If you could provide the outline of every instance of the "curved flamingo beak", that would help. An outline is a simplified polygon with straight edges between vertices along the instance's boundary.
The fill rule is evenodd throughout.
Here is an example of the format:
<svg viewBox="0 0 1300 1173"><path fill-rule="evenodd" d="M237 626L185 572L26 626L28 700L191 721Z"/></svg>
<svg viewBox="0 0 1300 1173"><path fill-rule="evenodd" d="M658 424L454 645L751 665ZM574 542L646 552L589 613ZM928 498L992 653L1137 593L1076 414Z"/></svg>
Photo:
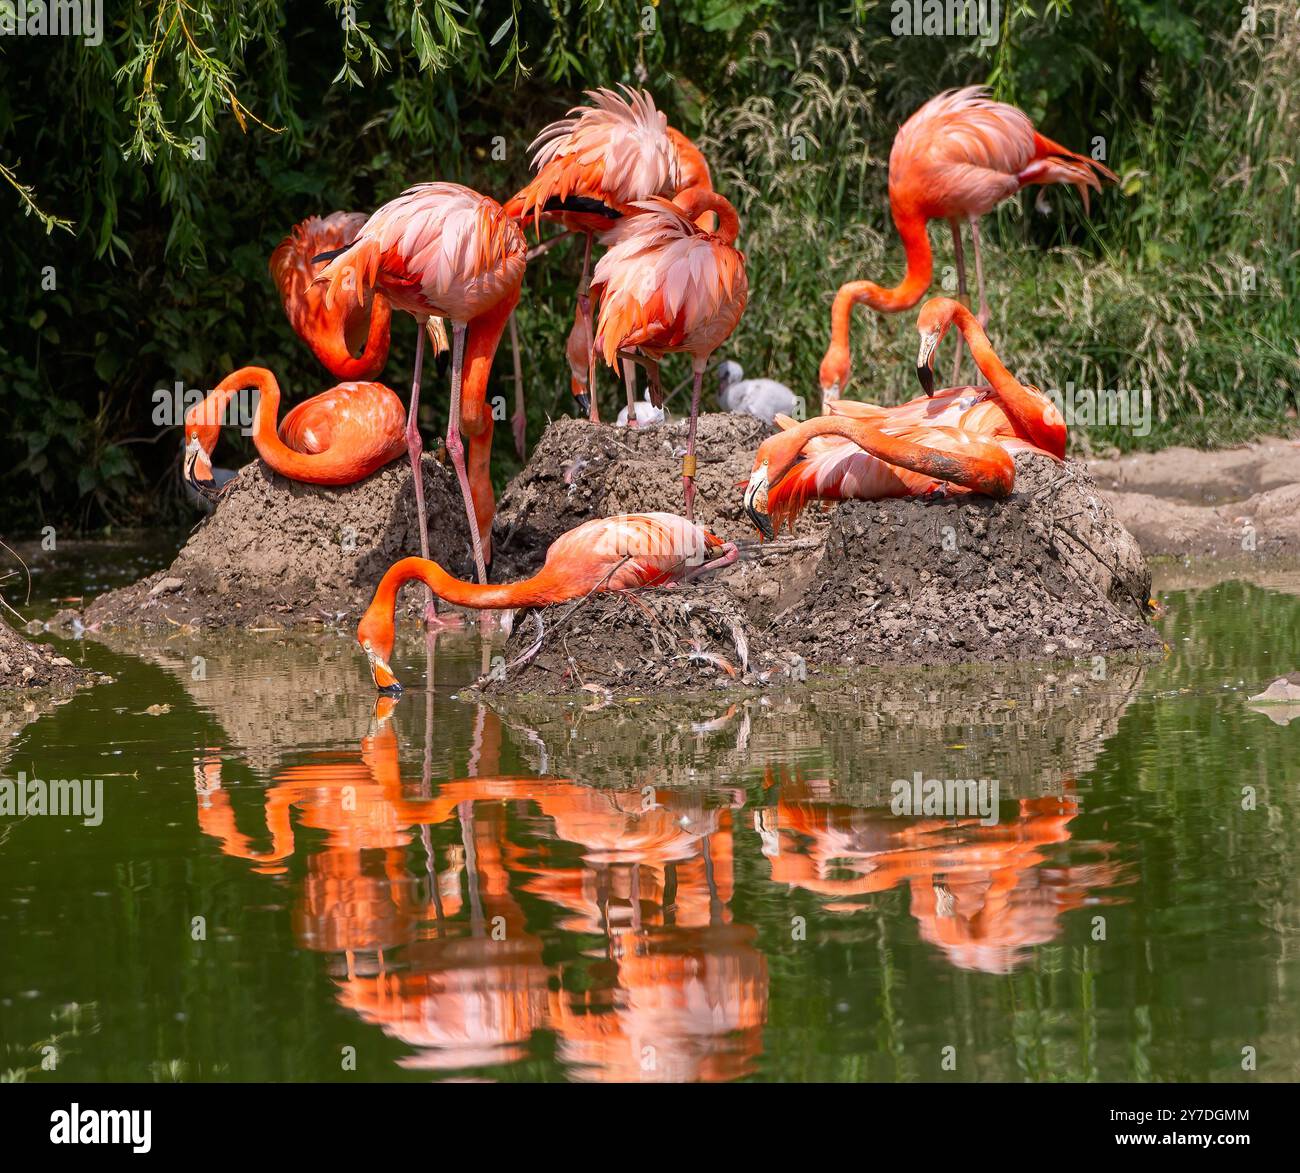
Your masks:
<svg viewBox="0 0 1300 1173"><path fill-rule="evenodd" d="M940 331L933 330L922 334L921 338L916 367L918 379L927 396L933 396L935 388L934 384L933 365L935 353L940 339Z"/></svg>
<svg viewBox="0 0 1300 1173"><path fill-rule="evenodd" d="M765 540L773 540L775 536L774 526L768 513L768 466L765 460L751 473L744 495L744 509Z"/></svg>
<svg viewBox="0 0 1300 1173"><path fill-rule="evenodd" d="M396 696L401 694L403 690L385 659L377 654L368 644L364 649L375 686L380 693L387 696Z"/></svg>
<svg viewBox="0 0 1300 1173"><path fill-rule="evenodd" d="M185 447L183 461L183 479L196 493L209 498L216 498L219 494L215 487L212 467L208 453L204 451L197 436L194 436Z"/></svg>

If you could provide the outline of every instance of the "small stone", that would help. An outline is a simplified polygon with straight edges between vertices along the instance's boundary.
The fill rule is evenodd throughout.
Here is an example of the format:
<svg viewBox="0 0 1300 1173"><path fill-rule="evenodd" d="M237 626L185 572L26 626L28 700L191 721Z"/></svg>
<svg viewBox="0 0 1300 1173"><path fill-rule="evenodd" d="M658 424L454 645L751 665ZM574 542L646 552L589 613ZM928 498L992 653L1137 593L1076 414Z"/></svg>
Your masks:
<svg viewBox="0 0 1300 1173"><path fill-rule="evenodd" d="M149 597L155 597L163 594L176 592L184 586L184 580L174 577L165 577L155 584L149 591Z"/></svg>

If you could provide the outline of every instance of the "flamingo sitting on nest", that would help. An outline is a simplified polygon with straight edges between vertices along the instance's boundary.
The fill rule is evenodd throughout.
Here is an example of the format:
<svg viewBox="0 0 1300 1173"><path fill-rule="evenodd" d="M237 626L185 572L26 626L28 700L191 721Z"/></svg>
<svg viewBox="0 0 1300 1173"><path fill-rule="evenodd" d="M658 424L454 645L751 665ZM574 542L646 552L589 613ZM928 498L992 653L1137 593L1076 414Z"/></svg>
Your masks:
<svg viewBox="0 0 1300 1173"><path fill-rule="evenodd" d="M1059 460L1065 455L1066 428L1057 408L1041 391L1020 384L1001 362L973 313L950 298L933 298L922 308L917 324L921 339L917 371L927 395L890 409L846 400L831 403L831 414L798 424L786 417L777 417L783 431L761 443L745 495L745 507L762 534L770 539L780 525L793 520L811 500L866 500L968 490L997 497L1009 494L1014 483L1014 452L1034 450ZM989 387L953 387L933 395L932 366L938 343L953 324L959 329Z"/></svg>
<svg viewBox="0 0 1300 1173"><path fill-rule="evenodd" d="M389 665L394 639L394 617L398 592L405 582L418 578L427 584L435 596L455 605L481 609L506 609L541 606L580 598L592 593L666 585L690 579L733 563L739 555L734 544L723 542L708 531L671 513L653 512L590 520L558 537L549 547L542 570L524 581L502 585L478 585L453 578L435 562L413 557L396 562L384 575L358 627L357 638L368 659L374 681L380 692L401 692Z"/></svg>
<svg viewBox="0 0 1300 1173"><path fill-rule="evenodd" d="M223 414L230 398L243 388L256 388L260 394L253 426L253 440L260 456L273 471L299 482L335 486L355 483L393 460L404 451L404 411L397 395L383 384L347 381L296 405L276 427L281 392L273 373L262 367L244 367L227 376L203 401L190 409L185 418L184 480L196 491L211 498L219 487L210 458L219 436Z"/></svg>
<svg viewBox="0 0 1300 1173"><path fill-rule="evenodd" d="M841 285L833 302L831 340L821 364L820 377L824 403L837 398L845 388L851 371L849 332L852 307L860 302L879 312L893 313L915 306L931 284L933 262L926 224L935 218L948 221L952 233L960 299L966 299L966 278L960 231L962 220L970 223L979 296L981 325L989 321L980 249L979 218L1026 186L1067 183L1077 187L1087 212L1089 188L1100 191L1102 180L1117 182L1117 176L1099 162L1063 147L1037 132L1027 115L1015 107L991 100L982 86L972 86L939 94L919 108L900 128L890 153L889 196L893 219L906 251L907 269L903 282L888 289L866 280ZM960 344L952 376L955 380L960 361Z"/></svg>
<svg viewBox="0 0 1300 1173"><path fill-rule="evenodd" d="M694 379L687 447L682 467L686 518L693 520L696 428L704 373L710 356L733 332L747 304L748 290L744 256L734 246L740 224L735 210L725 198L704 188L691 188L670 201L659 198L638 203L639 214L626 216L606 237L611 247L596 266L592 289L601 298L596 345L612 368L618 358L633 359L648 369L652 400L662 407L658 362L668 352L686 352L692 356ZM717 233L699 228L697 220L710 211L719 214ZM635 382L627 365L629 415L636 411Z"/></svg>

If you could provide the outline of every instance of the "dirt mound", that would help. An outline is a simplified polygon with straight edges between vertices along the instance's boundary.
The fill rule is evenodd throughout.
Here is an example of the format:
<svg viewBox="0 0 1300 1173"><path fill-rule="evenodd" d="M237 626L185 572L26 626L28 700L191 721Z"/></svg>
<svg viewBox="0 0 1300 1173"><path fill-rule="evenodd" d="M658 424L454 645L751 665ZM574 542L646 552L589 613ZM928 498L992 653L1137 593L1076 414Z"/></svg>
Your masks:
<svg viewBox="0 0 1300 1173"><path fill-rule="evenodd" d="M483 693L572 693L584 690L596 694L647 691L697 692L732 685L766 683L774 672L787 677L794 668L768 647L764 636L727 586L717 581L632 593L595 595L579 602L525 613L517 618L502 662L478 684Z"/></svg>
<svg viewBox="0 0 1300 1173"><path fill-rule="evenodd" d="M1256 443L1209 453L1181 447L1090 462L1090 467L1122 524L1135 536L1147 556L1273 558L1300 555L1300 445L1271 437Z"/></svg>
<svg viewBox="0 0 1300 1173"><path fill-rule="evenodd" d="M563 533L590 518L650 510L684 513L681 467L687 436L686 419L631 430L567 417L550 423L526 465L502 494L494 530L495 556L494 577L501 581L533 572L541 563L547 546ZM695 520L725 538L752 531L743 514L737 482L747 481L758 445L774 428L750 416L715 413L698 418Z"/></svg>
<svg viewBox="0 0 1300 1173"><path fill-rule="evenodd" d="M807 595L775 623L781 639L811 663L873 664L1054 659L1160 647L1160 640L1147 624L1150 572L1133 537L1120 524L1085 467L1073 461L1061 466L1041 456L1018 456L1015 492L1003 502L975 496L845 503L834 510L821 561Z"/></svg>
<svg viewBox="0 0 1300 1173"><path fill-rule="evenodd" d="M0 694L36 690L67 691L96 682L97 676L80 668L51 645L31 643L15 631L5 621L0 621Z"/></svg>
<svg viewBox="0 0 1300 1173"><path fill-rule="evenodd" d="M105 594L90 604L83 619L87 627L294 627L355 618L369 601L381 575L396 559L420 551L410 464L400 459L357 484L338 488L307 485L280 477L256 461L241 470L211 517L201 522L169 568L128 587ZM472 577L472 562L463 504L452 472L425 456L424 475L431 552L452 572ZM408 590L402 598L413 611L421 606L420 591Z"/></svg>
<svg viewBox="0 0 1300 1173"><path fill-rule="evenodd" d="M552 608L540 621L518 618L505 657L506 669L480 684L486 693L693 691L734 684L765 686L861 664L943 664L1021 660L1065 660L1102 653L1157 649L1161 641L1147 623L1150 574L1137 544L1118 522L1084 466L1022 455L1014 494L1003 502L972 496L845 503L804 523L813 537L788 541L785 558L766 548L711 583L621 597L597 596L567 608ZM798 588L772 589L787 573Z"/></svg>

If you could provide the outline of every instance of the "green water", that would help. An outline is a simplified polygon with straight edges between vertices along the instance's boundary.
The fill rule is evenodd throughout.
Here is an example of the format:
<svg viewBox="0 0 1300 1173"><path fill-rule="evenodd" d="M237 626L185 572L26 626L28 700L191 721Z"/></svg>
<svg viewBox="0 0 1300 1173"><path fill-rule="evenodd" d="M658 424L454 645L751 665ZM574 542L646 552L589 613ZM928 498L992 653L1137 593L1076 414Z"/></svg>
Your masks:
<svg viewBox="0 0 1300 1173"><path fill-rule="evenodd" d="M1300 1077L1300 892L1297 885L1300 719L1284 726L1245 699L1300 663L1300 575L1276 574L1264 587L1237 580L1160 592L1168 658L1152 664L872 674L823 688L753 697L579 705L550 699L492 709L457 694L477 674L482 650L470 634L400 644L394 663L409 692L394 706L376 702L363 661L346 635L83 639L64 647L117 679L34 718L0 753L3 777L104 779L102 824L55 816L0 820L0 1069L33 1080L823 1079L838 1080L1280 1080ZM921 776L997 780L997 822L891 814L891 782ZM66 566L38 572L35 610L79 589Z"/></svg>

